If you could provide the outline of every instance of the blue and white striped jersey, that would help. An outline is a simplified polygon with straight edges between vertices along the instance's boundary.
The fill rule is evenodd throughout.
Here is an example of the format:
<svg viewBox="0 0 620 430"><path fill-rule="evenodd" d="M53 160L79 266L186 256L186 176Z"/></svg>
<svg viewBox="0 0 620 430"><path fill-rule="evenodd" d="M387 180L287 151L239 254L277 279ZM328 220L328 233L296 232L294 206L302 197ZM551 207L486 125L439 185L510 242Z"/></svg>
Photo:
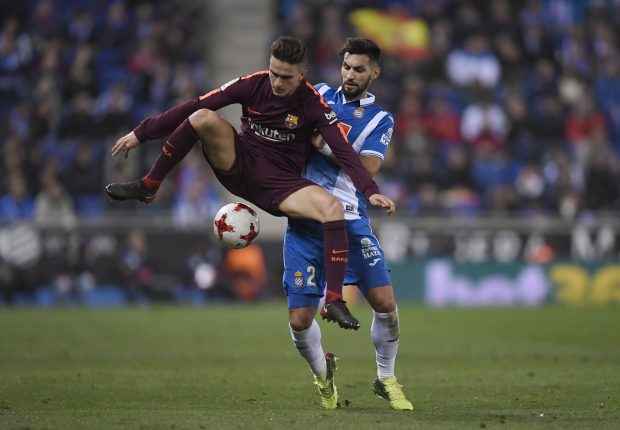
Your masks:
<svg viewBox="0 0 620 430"><path fill-rule="evenodd" d="M384 159L393 131L394 123L392 115L374 103L375 99L374 95L368 93L368 97L360 100L347 102L341 88L335 89L326 84L322 83L314 86L331 107L336 114L350 143L358 154L372 155ZM355 187L349 175L330 159L316 151L312 151L303 176L326 189L342 202L345 210L345 219L350 220L362 218L367 218L365 197Z"/></svg>

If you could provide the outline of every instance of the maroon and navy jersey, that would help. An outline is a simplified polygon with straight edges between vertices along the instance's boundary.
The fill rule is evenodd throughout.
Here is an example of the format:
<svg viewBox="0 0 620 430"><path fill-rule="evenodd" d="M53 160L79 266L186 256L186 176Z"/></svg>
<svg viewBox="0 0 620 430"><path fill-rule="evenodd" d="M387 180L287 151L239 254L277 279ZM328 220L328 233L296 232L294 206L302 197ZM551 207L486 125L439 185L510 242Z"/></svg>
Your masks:
<svg viewBox="0 0 620 430"><path fill-rule="evenodd" d="M198 109L205 108L214 111L226 106L237 103L242 105L241 132L249 152L254 156L269 160L281 169L300 175L308 159L311 148L311 136L317 130L330 145L335 155L358 189L367 197L378 192L378 188L359 160L348 141L332 109L310 83L304 81L292 95L287 97L278 97L273 94L268 71L261 71L235 79L220 87L192 101L176 107L156 117L145 119L135 130L136 136L141 140L159 138L168 135L186 118Z"/></svg>

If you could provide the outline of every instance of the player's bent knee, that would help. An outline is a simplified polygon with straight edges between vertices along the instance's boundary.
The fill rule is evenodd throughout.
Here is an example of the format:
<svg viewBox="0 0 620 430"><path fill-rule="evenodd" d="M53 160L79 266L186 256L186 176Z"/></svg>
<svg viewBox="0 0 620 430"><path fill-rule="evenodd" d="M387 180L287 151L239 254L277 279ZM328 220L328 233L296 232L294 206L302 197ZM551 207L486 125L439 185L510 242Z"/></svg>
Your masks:
<svg viewBox="0 0 620 430"><path fill-rule="evenodd" d="M190 115L189 119L190 123L195 130L199 133L208 130L216 125L219 119L219 115L215 112L208 109L200 109Z"/></svg>
<svg viewBox="0 0 620 430"><path fill-rule="evenodd" d="M322 213L321 214L326 221L330 221L339 220L344 218L344 212L342 204L335 198L329 198L331 199L326 199L325 203L321 207L320 209Z"/></svg>

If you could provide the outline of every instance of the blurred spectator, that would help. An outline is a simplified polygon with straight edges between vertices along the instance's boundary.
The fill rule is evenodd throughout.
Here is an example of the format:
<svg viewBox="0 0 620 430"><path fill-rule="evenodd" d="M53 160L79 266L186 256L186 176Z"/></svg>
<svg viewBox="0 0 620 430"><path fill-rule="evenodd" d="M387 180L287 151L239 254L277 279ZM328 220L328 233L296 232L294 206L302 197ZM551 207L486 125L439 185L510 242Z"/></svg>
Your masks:
<svg viewBox="0 0 620 430"><path fill-rule="evenodd" d="M215 178L211 171L207 166L202 152L197 148L188 154L181 165L178 174L177 192L175 198L172 214L174 220L180 224L186 225L209 224L222 205L215 183Z"/></svg>
<svg viewBox="0 0 620 430"><path fill-rule="evenodd" d="M447 101L442 96L432 96L428 102L429 109L424 116L424 129L428 136L441 146L448 147L461 144L460 127L460 117L451 107Z"/></svg>
<svg viewBox="0 0 620 430"><path fill-rule="evenodd" d="M66 174L65 180L72 195L79 199L85 197L100 196L102 184L101 179L101 166L99 160L95 159L94 150L90 145L79 145L77 152L72 164Z"/></svg>
<svg viewBox="0 0 620 430"><path fill-rule="evenodd" d="M492 102L489 93L484 92L480 94L476 102L466 107L462 115L461 128L461 133L464 139L474 148L488 144L495 150L499 150L505 148L509 125L504 111L501 106Z"/></svg>
<svg viewBox="0 0 620 430"><path fill-rule="evenodd" d="M122 0L116 0L109 3L104 19L97 30L97 40L106 48L115 48L122 49L130 38L131 34L132 23L127 12L126 2ZM141 23L143 19L147 21L151 19L153 15L144 17L140 10L148 8L152 11L152 6L144 2L138 6L137 19ZM123 51L106 51L113 54L118 61L118 55ZM139 30L142 24L133 23Z"/></svg>
<svg viewBox="0 0 620 430"><path fill-rule="evenodd" d="M69 70L64 87L63 99L70 100L80 93L85 93L93 98L97 96L99 91L97 80L97 71L93 56L93 46L86 43L81 43L76 48L72 56Z"/></svg>
<svg viewBox="0 0 620 430"><path fill-rule="evenodd" d="M63 139L81 138L90 139L97 137L97 124L92 114L93 100L86 92L78 93L70 102L71 104L70 110L63 117L60 124L59 137Z"/></svg>
<svg viewBox="0 0 620 430"><path fill-rule="evenodd" d="M448 56L446 65L449 78L454 84L464 87L471 87L479 85L485 88L492 88L496 86L499 80L501 73L499 61L491 49L488 38L480 34L472 34L466 38L463 47L454 49Z"/></svg>
<svg viewBox="0 0 620 430"><path fill-rule="evenodd" d="M536 162L529 162L518 173L515 182L515 187L516 194L520 201L520 209L521 213L529 215L544 213L544 199L546 191L545 182L541 168Z"/></svg>
<svg viewBox="0 0 620 430"><path fill-rule="evenodd" d="M0 219L4 221L9 221L28 220L33 219L34 203L31 197L29 197L27 187L24 179L19 171L14 171L9 173L8 186L8 193L0 197Z"/></svg>
<svg viewBox="0 0 620 430"><path fill-rule="evenodd" d="M127 239L126 248L122 256L122 267L121 269L124 285L128 292L131 300L135 303L139 303L145 301L149 291L153 286L155 273L151 263L149 259L147 241L144 231L138 229L134 229L128 233Z"/></svg>
<svg viewBox="0 0 620 430"><path fill-rule="evenodd" d="M34 203L34 217L37 224L43 227L60 227L68 230L75 226L77 222L77 218L71 198L58 179L52 177L45 180L45 183L42 185L41 190L37 196Z"/></svg>
<svg viewBox="0 0 620 430"><path fill-rule="evenodd" d="M613 171L611 167L615 157L610 157L607 151L601 150L593 152L587 165L585 178L584 207L587 209L597 211L610 211L617 208L618 198L618 182L620 178L617 171Z"/></svg>
<svg viewBox="0 0 620 430"><path fill-rule="evenodd" d="M586 94L574 104L573 110L569 113L566 122L566 136L576 154L577 160L582 166L585 165L590 156L591 152L598 147L605 147L608 143L608 137L607 122L605 116L597 108L591 95Z"/></svg>
<svg viewBox="0 0 620 430"><path fill-rule="evenodd" d="M233 291L236 297L244 301L253 301L257 299L264 290L267 280L267 271L262 250L258 244L251 244L245 248L229 250L225 257L225 266L226 270L232 278Z"/></svg>
<svg viewBox="0 0 620 430"><path fill-rule="evenodd" d="M124 84L116 84L107 90L101 93L95 104L94 108L99 118L99 125L100 135L121 135L133 127L133 119L131 115L131 110L133 106L133 99L128 93Z"/></svg>
<svg viewBox="0 0 620 430"><path fill-rule="evenodd" d="M454 147L448 153L446 159L446 167L442 171L440 181L441 187L444 193L444 206L454 212L464 208L474 209L478 209L480 202L477 194L475 180L472 171L472 167L466 151L460 147Z"/></svg>

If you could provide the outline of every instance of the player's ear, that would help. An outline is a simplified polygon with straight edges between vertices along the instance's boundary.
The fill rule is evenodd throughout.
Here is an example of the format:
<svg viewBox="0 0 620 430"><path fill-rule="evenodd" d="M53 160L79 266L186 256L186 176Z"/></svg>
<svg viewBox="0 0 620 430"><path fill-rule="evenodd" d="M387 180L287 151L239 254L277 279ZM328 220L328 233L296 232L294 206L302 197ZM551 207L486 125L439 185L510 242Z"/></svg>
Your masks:
<svg viewBox="0 0 620 430"><path fill-rule="evenodd" d="M374 80L378 78L380 74L381 71L380 66L376 65L378 66L374 67L371 73L371 79Z"/></svg>
<svg viewBox="0 0 620 430"><path fill-rule="evenodd" d="M305 65L300 67L300 73L301 79L304 79L306 75L307 71L307 69L305 66Z"/></svg>

